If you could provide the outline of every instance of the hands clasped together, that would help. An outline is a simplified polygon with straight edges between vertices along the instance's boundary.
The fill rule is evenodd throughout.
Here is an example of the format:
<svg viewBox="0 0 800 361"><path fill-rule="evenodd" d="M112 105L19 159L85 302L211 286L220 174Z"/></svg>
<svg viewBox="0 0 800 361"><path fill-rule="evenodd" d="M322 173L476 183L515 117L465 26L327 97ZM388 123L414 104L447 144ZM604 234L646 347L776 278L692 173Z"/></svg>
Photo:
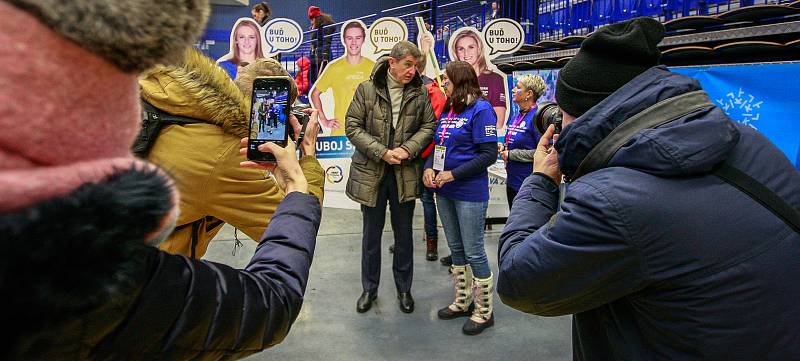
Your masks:
<svg viewBox="0 0 800 361"><path fill-rule="evenodd" d="M387 150L382 157L384 161L391 165L396 165L400 164L403 160L407 160L411 155L404 149L399 147L393 149Z"/></svg>
<svg viewBox="0 0 800 361"><path fill-rule="evenodd" d="M441 188L445 184L454 180L454 177L451 171L436 171L433 169L429 168L424 170L423 177L423 182L426 187L431 188Z"/></svg>

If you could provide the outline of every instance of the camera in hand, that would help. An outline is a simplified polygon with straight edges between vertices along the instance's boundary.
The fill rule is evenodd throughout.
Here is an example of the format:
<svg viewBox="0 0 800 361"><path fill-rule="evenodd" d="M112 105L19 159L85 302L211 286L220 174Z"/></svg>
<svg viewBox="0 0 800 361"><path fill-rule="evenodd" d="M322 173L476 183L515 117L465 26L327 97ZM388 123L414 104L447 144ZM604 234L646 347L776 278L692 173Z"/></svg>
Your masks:
<svg viewBox="0 0 800 361"><path fill-rule="evenodd" d="M540 134L544 134L548 127L552 124L555 126L555 134L559 134L562 129L562 114L557 104L552 102L545 102L538 105L538 108L534 116L534 122L536 129Z"/></svg>

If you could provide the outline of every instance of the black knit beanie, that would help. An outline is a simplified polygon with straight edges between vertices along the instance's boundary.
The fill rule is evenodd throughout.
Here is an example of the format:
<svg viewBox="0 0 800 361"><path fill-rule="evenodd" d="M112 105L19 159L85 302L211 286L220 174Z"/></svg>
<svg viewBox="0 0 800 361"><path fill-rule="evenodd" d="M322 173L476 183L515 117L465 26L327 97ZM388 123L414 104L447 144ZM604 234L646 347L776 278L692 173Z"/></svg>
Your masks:
<svg viewBox="0 0 800 361"><path fill-rule="evenodd" d="M577 54L561 69L557 82L555 98L560 107L568 114L577 117L582 115L632 79L651 67L658 65L660 53L656 45L663 39L665 32L664 26L658 21L651 18L643 17L606 26L596 31L583 41Z"/></svg>

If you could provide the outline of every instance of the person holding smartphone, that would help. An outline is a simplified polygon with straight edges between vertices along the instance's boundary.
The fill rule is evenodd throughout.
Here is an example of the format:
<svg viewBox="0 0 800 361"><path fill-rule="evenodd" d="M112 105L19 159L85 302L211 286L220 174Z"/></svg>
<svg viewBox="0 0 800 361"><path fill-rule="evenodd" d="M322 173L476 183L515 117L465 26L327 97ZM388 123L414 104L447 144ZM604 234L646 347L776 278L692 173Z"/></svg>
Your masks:
<svg viewBox="0 0 800 361"><path fill-rule="evenodd" d="M249 118L259 118L252 130L257 131L263 121L262 136L286 139L286 134L274 131L270 136L267 131L279 121L273 111L275 100L271 89L266 90L261 104L266 104L266 114L260 115L260 107L250 109L254 80L259 76L285 76L288 88L283 103L292 104L296 97L296 87L287 72L273 59L261 58L241 69L237 81L232 81L217 65L198 51L189 49L182 65L166 67L160 66L146 71L139 81L142 91L142 99L162 111L174 115L194 118L201 122L194 124L164 126L147 159L170 171L180 192L181 213L177 221L177 228L159 247L168 252L200 259L204 255L210 241L225 223L229 223L256 241L264 231L271 216L286 193L273 179L260 170L239 168L238 164L246 159L238 153L239 139L248 136ZM314 155L318 126L315 116L307 126L304 141L297 146L304 152L300 164L309 183L310 192L319 198L323 198L324 172ZM292 115L288 122L296 133L301 127ZM184 76L191 73L207 75L203 77Z"/></svg>

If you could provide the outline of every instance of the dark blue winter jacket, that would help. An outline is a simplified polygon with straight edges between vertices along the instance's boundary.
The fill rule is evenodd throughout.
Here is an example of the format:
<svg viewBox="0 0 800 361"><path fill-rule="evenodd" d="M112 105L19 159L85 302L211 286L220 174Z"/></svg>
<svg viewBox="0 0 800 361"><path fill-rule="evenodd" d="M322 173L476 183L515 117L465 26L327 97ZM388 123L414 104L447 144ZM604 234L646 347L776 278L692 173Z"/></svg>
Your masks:
<svg viewBox="0 0 800 361"><path fill-rule="evenodd" d="M800 210L800 175L783 153L753 129L731 121L718 106L709 106L658 128L640 131L615 154L606 167L572 181L560 206L558 187L548 178L537 173L527 178L515 200L500 242L500 260L497 290L503 302L523 312L547 316L573 314L573 350L577 360L799 360L800 352L800 235L760 204L709 172L723 160L763 183L796 208ZM695 80L656 66L643 73L565 128L556 146L562 171L570 176L591 149L624 120L662 100L701 88Z"/></svg>

